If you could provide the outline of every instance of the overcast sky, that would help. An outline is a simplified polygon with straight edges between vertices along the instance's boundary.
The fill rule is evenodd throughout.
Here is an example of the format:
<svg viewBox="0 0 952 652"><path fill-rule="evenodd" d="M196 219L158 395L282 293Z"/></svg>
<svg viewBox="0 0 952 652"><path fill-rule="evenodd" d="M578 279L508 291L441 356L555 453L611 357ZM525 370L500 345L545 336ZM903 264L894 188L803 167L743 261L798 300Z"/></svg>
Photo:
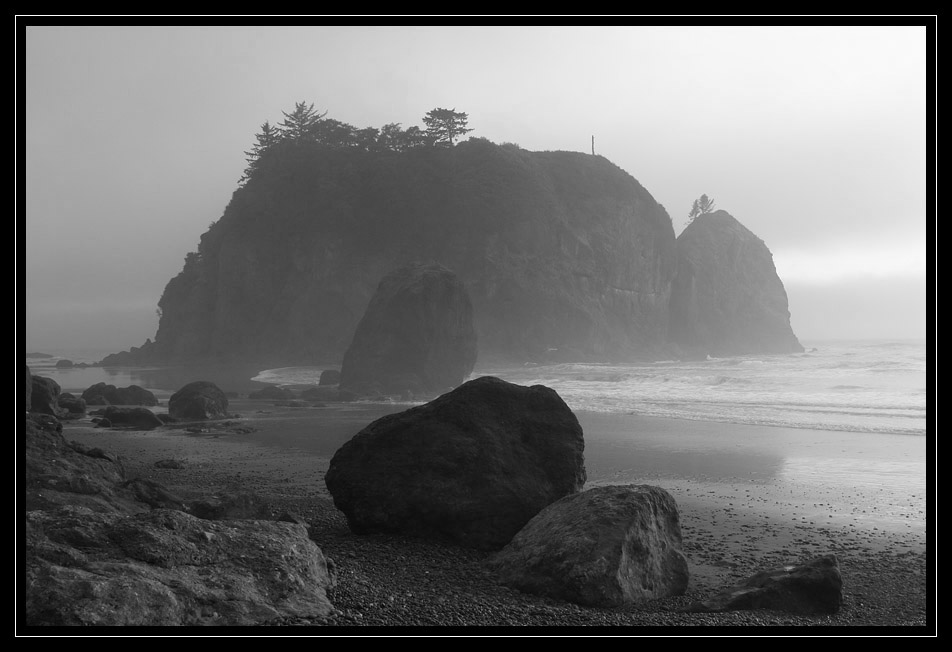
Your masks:
<svg viewBox="0 0 952 652"><path fill-rule="evenodd" d="M264 120L276 123L301 100L355 127L378 127L391 122L421 126L424 114L437 106L467 112L473 135L537 150L590 151L593 134L596 150L636 178L668 211L679 234L694 199L705 193L768 244L788 293L792 326L802 342L833 338L923 338L926 334L928 204L930 105L927 90L934 87L925 26L857 26L851 27L762 26L758 27L369 27L63 27L29 26L25 28L25 61L18 61L20 123L25 129L25 227L19 235L18 255L25 255L26 348L56 354L78 349L125 350L155 336L157 299L209 225L220 217L246 165L245 154Z"/></svg>

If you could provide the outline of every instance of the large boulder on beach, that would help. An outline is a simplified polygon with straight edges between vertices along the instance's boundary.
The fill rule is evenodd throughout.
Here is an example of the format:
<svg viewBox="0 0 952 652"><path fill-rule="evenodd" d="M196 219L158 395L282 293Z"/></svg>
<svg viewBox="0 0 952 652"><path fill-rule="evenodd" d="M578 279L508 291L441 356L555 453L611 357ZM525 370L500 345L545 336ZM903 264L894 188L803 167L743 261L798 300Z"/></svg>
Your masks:
<svg viewBox="0 0 952 652"><path fill-rule="evenodd" d="M129 427L137 429L152 429L163 425L163 421L153 412L147 408L143 407L124 407L110 405L103 411L102 416L109 420L112 426Z"/></svg>
<svg viewBox="0 0 952 652"><path fill-rule="evenodd" d="M466 547L493 549L502 547L539 511L559 498L579 491L586 480L583 433L577 418L553 389L539 385L525 388L493 377L480 377L428 403L378 419L359 432L334 454L324 480L337 508L346 515L350 528L356 533L391 532L445 539Z"/></svg>
<svg viewBox="0 0 952 652"><path fill-rule="evenodd" d="M510 543L489 561L489 565L500 583L525 592L588 606L610 607L683 594L688 586L689 576L687 560L681 549L681 534L679 512L674 498L662 488L648 485L599 486L565 497L545 508L517 533Z"/></svg>
<svg viewBox="0 0 952 652"><path fill-rule="evenodd" d="M101 382L87 388L83 393L82 397L88 405L130 405L153 406L158 405L158 401L153 393L137 385L133 385L123 388L119 388L114 385Z"/></svg>
<svg viewBox="0 0 952 652"><path fill-rule="evenodd" d="M183 420L202 420L224 418L228 416L228 398L218 386L209 381L195 381L186 385L173 394L169 399L168 408L169 415L173 418Z"/></svg>
<svg viewBox="0 0 952 652"><path fill-rule="evenodd" d="M465 286L452 271L438 264L410 264L395 270L382 279L355 331L352 343L344 355L339 384L341 389L361 393L405 393L431 395L444 392L461 384L472 371L477 357L477 347L471 302Z"/></svg>
<svg viewBox="0 0 952 652"><path fill-rule="evenodd" d="M293 617L321 618L334 612L326 591L335 584L326 559L302 524L251 520L209 521L176 510L156 509L136 515L96 512L82 507L68 506L52 511L33 511L26 514L26 594L22 612L28 625L78 626L133 626L262 625Z"/></svg>
<svg viewBox="0 0 952 652"><path fill-rule="evenodd" d="M65 415L66 411L60 408L58 401L59 396L61 392L61 387L56 381L51 378L33 375L31 379L31 394L30 392L31 404L30 411L59 417Z"/></svg>
<svg viewBox="0 0 952 652"><path fill-rule="evenodd" d="M836 556L832 554L820 556L798 565L788 565L757 573L742 583L726 588L711 598L692 604L687 610L698 612L722 612L740 610L768 609L799 614L833 614L839 611L843 598L842 591L843 583Z"/></svg>

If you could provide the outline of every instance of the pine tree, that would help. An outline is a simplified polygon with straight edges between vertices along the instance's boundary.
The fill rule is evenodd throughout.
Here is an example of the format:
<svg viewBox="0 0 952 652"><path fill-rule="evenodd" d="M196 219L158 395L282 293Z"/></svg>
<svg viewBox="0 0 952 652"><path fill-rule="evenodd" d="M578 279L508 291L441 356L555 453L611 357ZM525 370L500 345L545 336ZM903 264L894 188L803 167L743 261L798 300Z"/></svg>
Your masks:
<svg viewBox="0 0 952 652"><path fill-rule="evenodd" d="M292 113L282 112L285 118L279 126L281 135L289 140L299 142L313 139L315 126L323 119L327 112L321 113L315 113L313 103L308 105L304 102L297 102Z"/></svg>
<svg viewBox="0 0 952 652"><path fill-rule="evenodd" d="M261 125L261 132L256 135L256 141L251 150L245 152L249 166L244 171L242 178L239 180L239 184L243 183L250 179L259 166L262 155L281 140L281 135L276 128L272 127L268 121Z"/></svg>
<svg viewBox="0 0 952 652"><path fill-rule="evenodd" d="M473 129L467 128L468 114L461 112L457 112L453 109L436 108L427 113L423 120L426 126L426 131L436 144L453 146L457 138Z"/></svg>
<svg viewBox="0 0 952 652"><path fill-rule="evenodd" d="M712 212L714 208L714 201L708 198L707 194L702 194L700 198L695 200L694 201L688 217L688 224L690 224L694 219L700 215Z"/></svg>

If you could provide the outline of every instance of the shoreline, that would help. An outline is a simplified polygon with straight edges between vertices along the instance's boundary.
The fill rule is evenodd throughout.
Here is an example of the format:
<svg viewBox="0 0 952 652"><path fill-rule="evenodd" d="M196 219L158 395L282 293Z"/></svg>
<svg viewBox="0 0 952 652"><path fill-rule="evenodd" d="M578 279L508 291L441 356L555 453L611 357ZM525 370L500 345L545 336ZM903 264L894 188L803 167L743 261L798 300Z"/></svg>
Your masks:
<svg viewBox="0 0 952 652"><path fill-rule="evenodd" d="M585 412L576 413L585 433L588 487L600 484L651 484L666 489L676 499L681 517L684 553L688 557L691 580L686 596L618 610L583 610L496 588L481 569L483 554L399 537L352 535L322 481L333 450L377 417L407 408L403 405L332 404L310 408L278 407L267 401L237 400L229 408L240 415L229 428L194 434L168 427L150 431L96 430L87 419L64 423L64 436L121 455L129 476L144 476L182 493L207 494L222 491L254 491L278 509L303 514L319 534L315 538L324 552L358 575L369 572L350 563L375 565L366 555L397 555L407 561L412 550L425 550L415 574L400 581L417 585L432 574L432 558L444 555L464 562L451 578L457 594L478 586L477 604L483 592L514 599L520 606L544 604L558 623L644 620L644 624L901 625L927 625L926 442L905 441L898 449L883 442L854 451L833 438L843 433L697 422ZM776 613L674 614L677 608L769 567L802 562L829 551L837 554L844 580L844 606L836 616L807 618ZM364 624L398 624L378 602L349 607L351 592L390 590L390 579L375 576L366 585L348 586L345 571L335 604L342 614L335 625L356 624L347 618L367 619ZM184 469L156 469L155 461L172 458L187 461ZM471 614L459 624L470 627L484 622ZM868 482L862 480L869 467L881 470ZM436 607L427 603L428 613L441 611L438 594ZM399 618L422 617L416 608ZM909 482L919 482L923 490L909 488Z"/></svg>

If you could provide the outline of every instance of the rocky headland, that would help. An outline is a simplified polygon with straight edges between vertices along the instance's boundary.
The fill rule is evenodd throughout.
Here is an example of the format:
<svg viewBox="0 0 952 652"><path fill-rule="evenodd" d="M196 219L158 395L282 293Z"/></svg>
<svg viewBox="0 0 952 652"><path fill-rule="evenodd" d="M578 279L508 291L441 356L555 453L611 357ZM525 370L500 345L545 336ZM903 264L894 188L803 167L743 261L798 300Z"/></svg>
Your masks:
<svg viewBox="0 0 952 652"><path fill-rule="evenodd" d="M449 147L423 147L400 152L376 152L301 142L275 156L236 191L220 219L209 227L177 276L169 281L158 303L161 315L155 340L103 359L104 366L207 360L260 362L268 366L341 362L382 279L407 264L423 262L441 265L457 276L470 299L480 360L551 362L644 360L712 354L724 350L774 354L799 350L790 326L786 295L764 244L723 211L698 219L677 239L668 213L636 179L603 157L570 152L533 152L476 138Z"/></svg>

